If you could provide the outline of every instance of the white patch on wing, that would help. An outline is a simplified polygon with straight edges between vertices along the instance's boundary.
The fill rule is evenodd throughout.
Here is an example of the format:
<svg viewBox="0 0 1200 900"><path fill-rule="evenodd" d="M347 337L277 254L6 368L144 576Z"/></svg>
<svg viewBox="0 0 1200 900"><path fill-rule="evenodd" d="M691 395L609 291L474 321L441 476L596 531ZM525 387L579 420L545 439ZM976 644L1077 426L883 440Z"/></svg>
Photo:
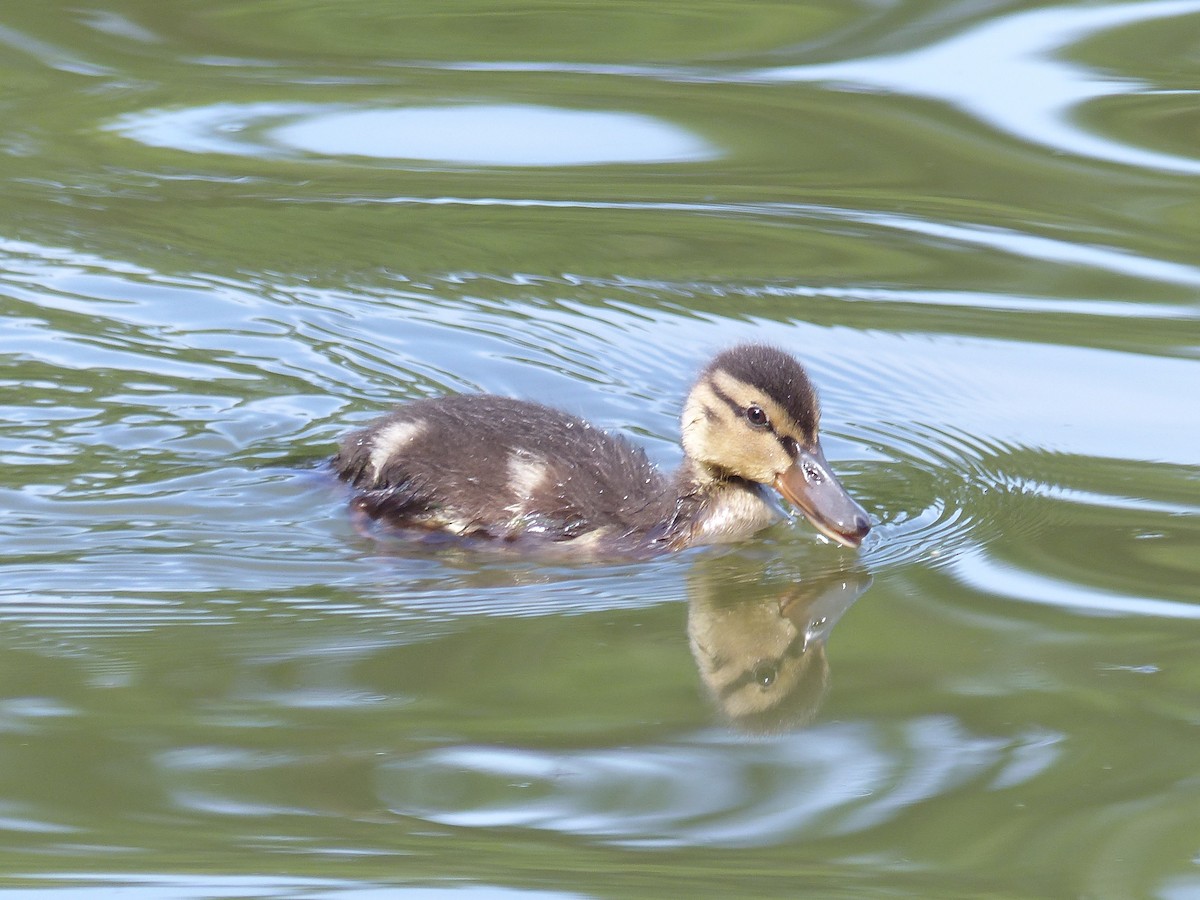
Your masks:
<svg viewBox="0 0 1200 900"><path fill-rule="evenodd" d="M529 505L535 490L545 482L549 470L544 459L524 451L515 451L509 457L507 463L508 493L512 500L506 508L513 516L513 525L519 523L530 512Z"/></svg>
<svg viewBox="0 0 1200 900"><path fill-rule="evenodd" d="M528 501L534 492L544 481L547 475L547 467L544 459L522 451L516 451L510 455L507 464L508 484L510 492L518 501Z"/></svg>
<svg viewBox="0 0 1200 900"><path fill-rule="evenodd" d="M374 477L378 479L383 468L390 458L400 453L420 435L426 428L425 420L412 420L392 423L380 429L373 438L370 462L374 470Z"/></svg>

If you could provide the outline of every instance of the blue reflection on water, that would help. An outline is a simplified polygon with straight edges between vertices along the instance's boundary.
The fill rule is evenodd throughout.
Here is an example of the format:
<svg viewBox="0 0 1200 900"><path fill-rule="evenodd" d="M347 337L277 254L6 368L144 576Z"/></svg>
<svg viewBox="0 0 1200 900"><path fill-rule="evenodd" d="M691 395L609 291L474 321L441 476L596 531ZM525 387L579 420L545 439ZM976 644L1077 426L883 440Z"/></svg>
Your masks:
<svg viewBox="0 0 1200 900"><path fill-rule="evenodd" d="M423 63L418 67L460 71L584 74L595 77L644 78L690 82L790 82L852 85L860 89L932 98L950 104L1004 132L1056 150L1137 167L1188 174L1200 173L1200 160L1149 150L1084 130L1073 118L1083 104L1108 97L1142 95L1156 90L1143 81L1099 72L1055 55L1102 32L1154 20L1200 13L1199 0L1163 0L1102 6L1078 5L1023 11L982 22L979 26L907 52L810 65L776 66L732 72L701 66L692 67L511 61Z"/></svg>
<svg viewBox="0 0 1200 900"><path fill-rule="evenodd" d="M1200 620L1200 605L1144 596L1134 596L1099 589L1091 585L1084 586L1040 572L1003 563L979 550L959 554L952 563L952 571L956 578L976 590L1023 602L1043 604L1093 615L1124 616L1143 616L1195 620Z"/></svg>
<svg viewBox="0 0 1200 900"><path fill-rule="evenodd" d="M314 154L325 156L348 156L486 166L575 166L605 164L660 164L709 160L721 156L716 147L683 128L648 116L620 111L577 110L520 104L466 104L397 108L356 108L338 104L266 103L220 103L195 108L150 110L122 116L108 128L147 145L193 152L275 157Z"/></svg>
<svg viewBox="0 0 1200 900"><path fill-rule="evenodd" d="M418 159L468 164L515 166L562 166L613 163L656 163L704 160L718 156L713 147L679 127L646 116L614 111L584 111L515 104L501 104L334 111L308 117L274 130L273 137L281 143L310 153Z"/></svg>
<svg viewBox="0 0 1200 900"><path fill-rule="evenodd" d="M1089 5L1036 9L984 22L975 28L909 52L826 64L768 68L748 73L753 78L772 81L843 82L893 92L941 100L967 112L1001 130L1031 142L1076 154L1134 166L1191 174L1200 172L1200 160L1142 149L1080 129L1070 116L1081 104L1101 98L1146 93L1144 82L1099 73L1053 56L1055 52L1110 29L1153 20L1200 12L1200 3L1195 0L1166 0L1098 7Z"/></svg>

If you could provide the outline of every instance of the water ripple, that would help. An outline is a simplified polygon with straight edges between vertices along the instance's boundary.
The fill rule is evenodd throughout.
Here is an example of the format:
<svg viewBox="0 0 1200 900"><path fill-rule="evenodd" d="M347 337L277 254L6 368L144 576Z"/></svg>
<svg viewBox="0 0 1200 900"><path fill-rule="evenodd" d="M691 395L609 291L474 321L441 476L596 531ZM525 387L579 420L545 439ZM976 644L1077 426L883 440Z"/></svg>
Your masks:
<svg viewBox="0 0 1200 900"><path fill-rule="evenodd" d="M910 213L901 214L882 210L843 208L825 205L788 203L698 203L663 201L611 201L526 198L445 196L429 197L408 195L388 197L341 197L334 201L320 198L296 201L308 204L367 205L393 205L582 209L600 209L714 214L767 218L831 219L951 241L966 246L983 247L1020 258L1103 270L1116 275L1194 287L1200 284L1200 267L1186 263L1151 258L1119 248L1059 239L998 226L924 218ZM1196 316L1200 313L1176 310L1171 314Z"/></svg>
<svg viewBox="0 0 1200 900"><path fill-rule="evenodd" d="M667 564L645 573L635 597L620 588L629 573L615 569L591 578L569 569L542 577L533 569L441 556L430 572L406 549L358 542L346 523L338 491L294 470L260 468L298 455L325 456L344 429L405 396L480 388L522 396L547 396L618 431L640 433L652 456L667 468L678 460L675 420L687 382L709 348L765 334L803 350L825 398L827 449L847 484L879 523L862 550L863 563L877 574L916 560L936 567L1004 541L1035 550L1056 527L1067 492L1094 490L1098 505L1117 510L1125 500L1102 485L1074 484L1048 470L1053 452L1125 460L1119 479L1162 471L1163 460L1185 466L1195 453L1186 431L1161 427L1185 418L1197 371L1190 361L1025 342L1015 367L1012 346L978 338L878 332L730 316L721 300L848 293L804 285L645 281L624 278L443 276L418 285L399 278L367 287L328 289L304 285L262 294L252 284L157 276L139 267L10 241L0 248L19 283L11 292L29 327L6 345L30 364L25 405L12 408L0 452L20 485L3 491L15 530L10 546L26 556L7 570L14 583L73 592L84 599L49 614L39 601L9 609L15 618L40 627L85 619L97 604L110 603L116 628L150 625L181 614L170 605L127 610L121 596L259 584L306 603L310 584L355 585L370 599L340 612L365 618L396 616L402 607L433 617L487 613L523 615L658 603L681 598L680 572ZM1170 533L1176 549L1191 539L1173 520L1177 505L1153 513L1140 505L1140 533ZM107 365L117 378L82 391L79 372ZM804 215L812 209L776 205L744 207L747 214ZM812 540L802 526L787 535L795 552ZM977 565L961 569L964 582L980 587ZM1165 503L1183 476L1166 474ZM1121 407L1124 427L1114 432L1109 412ZM51 477L49 470L70 466L74 474ZM403 591L396 589L397 564L405 574Z"/></svg>
<svg viewBox="0 0 1200 900"><path fill-rule="evenodd" d="M751 742L713 734L683 744L562 751L484 746L443 747L389 764L379 775L383 800L398 814L461 828L523 828L586 836L604 843L639 846L767 846L791 842L806 834L843 834L877 827L903 814L905 810L974 781L1007 787L1030 781L1055 763L1060 737L1043 731L1010 739L973 735L949 717L928 717L896 726L894 732L853 724L825 724L796 737Z"/></svg>
<svg viewBox="0 0 1200 900"><path fill-rule="evenodd" d="M720 155L714 146L678 126L644 115L618 111L577 110L518 104L462 104L384 108L304 103L221 103L195 108L150 110L123 115L106 128L152 147L196 153L217 153L268 158L287 158L305 154L423 161L468 166L577 166L607 164L659 164L710 160Z"/></svg>
<svg viewBox="0 0 1200 900"><path fill-rule="evenodd" d="M889 509L873 509L881 523L864 544L863 559L871 572L920 560L938 566L954 559L963 548L982 546L1001 536L1011 537L1043 527L1036 510L1014 498L1039 487L1015 475L1012 460L1033 451L943 428L909 423L879 423L855 430L857 435L872 446L885 460L850 467L866 496L888 496Z"/></svg>
<svg viewBox="0 0 1200 900"><path fill-rule="evenodd" d="M1163 18L1188 16L1200 12L1197 0L1164 0L1100 6L1080 5L1028 10L988 21L942 41L904 53L824 64L776 67L747 74L766 81L842 83L915 96L930 97L959 108L1011 135L1058 150L1135 167L1188 174L1200 173L1200 160L1139 148L1080 130L1074 118L1080 106L1100 98L1140 94L1147 90L1144 82L1114 78L1055 57L1056 53L1112 29Z"/></svg>
<svg viewBox="0 0 1200 900"><path fill-rule="evenodd" d="M952 572L961 583L979 591L1022 602L1052 606L1093 615L1118 616L1145 616L1200 621L1200 603L1181 602L1151 597L1126 595L1056 578L1048 574L1009 565L982 552L971 552L958 555L953 561Z"/></svg>
<svg viewBox="0 0 1200 900"><path fill-rule="evenodd" d="M1077 155L1135 167L1184 174L1200 173L1200 160L1142 148L1083 130L1077 116L1081 106L1106 98L1142 95L1149 89L1143 80L1118 78L1061 58L1065 49L1079 45L1107 31L1160 19L1189 16L1200 12L1197 0L1161 0L1109 5L1078 5L1026 10L992 18L942 40L901 53L847 59L834 62L732 70L707 67L584 64L549 62L428 62L407 64L443 70L572 74L685 82L752 83L816 83L835 89L865 90L932 98L959 109L997 129L1027 141Z"/></svg>

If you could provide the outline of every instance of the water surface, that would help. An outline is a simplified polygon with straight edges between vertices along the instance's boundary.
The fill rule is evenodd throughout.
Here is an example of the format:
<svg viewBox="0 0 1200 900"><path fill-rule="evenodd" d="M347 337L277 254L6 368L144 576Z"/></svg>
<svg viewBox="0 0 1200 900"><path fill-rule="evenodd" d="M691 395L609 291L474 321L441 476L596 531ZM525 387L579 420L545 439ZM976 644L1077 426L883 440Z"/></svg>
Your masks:
<svg viewBox="0 0 1200 900"><path fill-rule="evenodd" d="M0 491L0 893L56 898L131 897L648 896L1192 897L1200 895L1200 517L1200 211L1196 34L1200 1L1081 4L686 4L665 9L604 4L152 3L106 0L97 5L29 4L0 14L4 125L0 132L0 351L5 359ZM405 399L476 389L545 400L633 437L665 468L676 464L681 396L710 354L738 339L772 341L801 355L822 392L825 453L878 524L857 554L831 546L802 524L779 526L742 545L593 566L408 546L359 534L322 465L341 434Z"/></svg>

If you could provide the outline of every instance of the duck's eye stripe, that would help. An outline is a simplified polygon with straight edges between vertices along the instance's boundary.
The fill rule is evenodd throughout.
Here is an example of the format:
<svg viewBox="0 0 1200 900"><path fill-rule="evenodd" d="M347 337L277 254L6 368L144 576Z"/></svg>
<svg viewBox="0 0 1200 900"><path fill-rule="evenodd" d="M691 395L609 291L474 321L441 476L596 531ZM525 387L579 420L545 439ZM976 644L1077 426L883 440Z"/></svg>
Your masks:
<svg viewBox="0 0 1200 900"><path fill-rule="evenodd" d="M710 379L708 384L714 395L719 399L726 403L736 415L742 415L742 407L736 402L718 386L714 380Z"/></svg>

